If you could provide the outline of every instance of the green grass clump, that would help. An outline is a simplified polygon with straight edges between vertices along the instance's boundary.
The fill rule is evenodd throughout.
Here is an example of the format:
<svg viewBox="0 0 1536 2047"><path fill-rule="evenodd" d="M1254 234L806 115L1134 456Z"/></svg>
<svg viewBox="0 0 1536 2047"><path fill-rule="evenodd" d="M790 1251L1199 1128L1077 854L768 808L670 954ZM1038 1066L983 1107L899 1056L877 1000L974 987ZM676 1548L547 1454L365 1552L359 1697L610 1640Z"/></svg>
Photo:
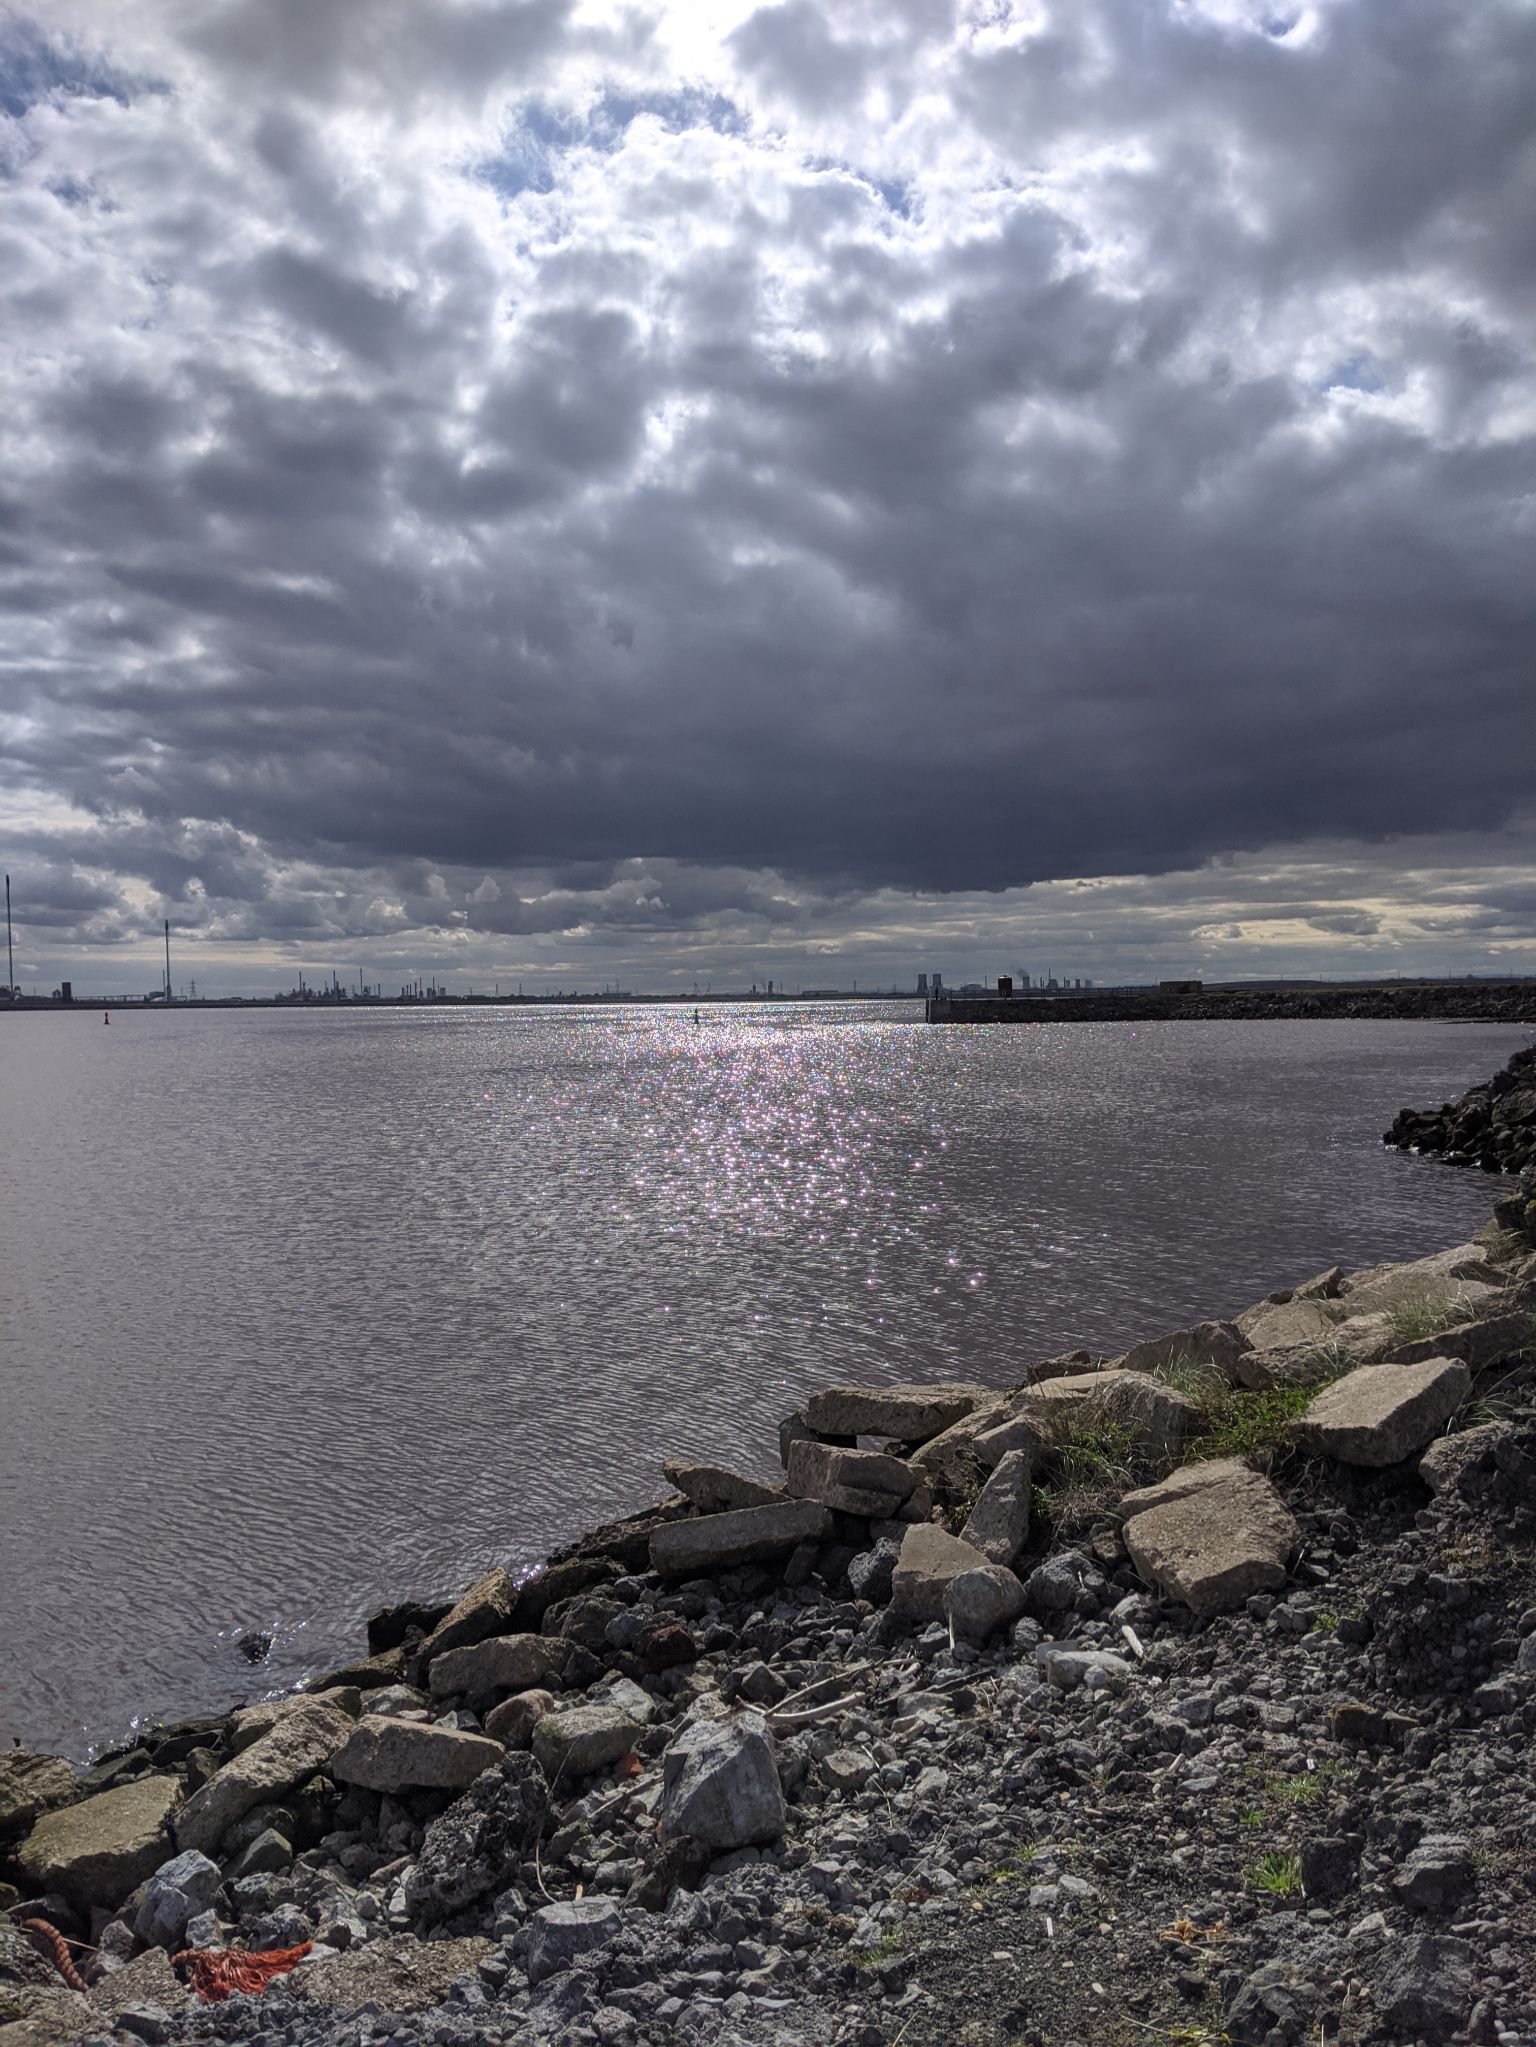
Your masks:
<svg viewBox="0 0 1536 2047"><path fill-rule="evenodd" d="M1299 1896L1302 1888L1300 1855L1288 1851L1270 1850L1244 1873L1244 1880L1250 1888L1273 1896L1286 1898Z"/></svg>
<svg viewBox="0 0 1536 2047"><path fill-rule="evenodd" d="M1294 1427L1317 1393L1318 1386L1280 1386L1254 1391L1230 1388L1223 1385L1200 1405L1208 1425L1206 1433L1186 1447L1186 1463L1229 1457L1270 1459L1292 1448Z"/></svg>
<svg viewBox="0 0 1536 2047"><path fill-rule="evenodd" d="M1434 1337L1468 1320L1473 1310L1459 1293L1450 1302L1438 1302L1428 1297L1403 1302L1387 1310L1387 1323L1395 1339L1401 1342L1418 1342Z"/></svg>
<svg viewBox="0 0 1536 2047"><path fill-rule="evenodd" d="M895 1955L900 1951L902 1943L899 1933L893 1932L883 1936L870 1947L853 1951L850 1958L855 1968L866 1969L871 1968Z"/></svg>
<svg viewBox="0 0 1536 2047"><path fill-rule="evenodd" d="M1144 1475L1137 1462L1133 1427L1100 1414L1087 1418L1067 1412L1058 1416L1047 1412L1039 1417L1050 1479L1031 1488L1033 1513L1061 1533L1076 1530L1113 1505Z"/></svg>

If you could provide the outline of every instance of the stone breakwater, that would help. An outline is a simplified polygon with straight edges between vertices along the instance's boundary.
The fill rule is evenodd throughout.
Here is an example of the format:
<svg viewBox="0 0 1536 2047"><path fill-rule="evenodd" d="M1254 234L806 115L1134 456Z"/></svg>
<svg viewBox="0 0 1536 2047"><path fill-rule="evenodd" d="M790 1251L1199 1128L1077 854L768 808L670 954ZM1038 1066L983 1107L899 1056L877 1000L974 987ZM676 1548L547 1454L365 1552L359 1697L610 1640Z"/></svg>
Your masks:
<svg viewBox="0 0 1536 2047"><path fill-rule="evenodd" d="M1186 994L1154 990L1042 996L944 995L930 998L925 1010L929 1023L1316 1020L1445 1020L1517 1023L1536 1020L1536 984L1529 982L1209 989Z"/></svg>
<svg viewBox="0 0 1536 2047"><path fill-rule="evenodd" d="M825 1388L780 1425L778 1482L672 1461L656 1508L589 1534L527 1578L493 1567L456 1599L404 1604L375 1615L357 1659L289 1695L157 1730L86 1772L18 1750L0 1762L0 2041L343 2043L573 2042L573 2047L887 2047L1356 2043L1536 2043L1536 1862L1530 1835L1536 1702L1536 1240L1493 1227L1478 1240L1414 1263L1317 1274L1235 1317L1163 1334L1116 1358L1043 1359L1010 1391L965 1384ZM170 1960L183 1950L288 1950L309 1951L261 1995L200 2004ZM88 1988L70 1990L19 1921L42 1916L73 1942Z"/></svg>
<svg viewBox="0 0 1536 2047"><path fill-rule="evenodd" d="M1536 1045L1514 1054L1503 1069L1490 1080L1467 1091L1460 1100L1430 1111L1400 1110L1383 1142L1404 1149L1437 1155L1452 1163L1521 1176L1518 1189L1495 1205L1495 1220L1516 1231L1536 1228L1536 1049Z"/></svg>

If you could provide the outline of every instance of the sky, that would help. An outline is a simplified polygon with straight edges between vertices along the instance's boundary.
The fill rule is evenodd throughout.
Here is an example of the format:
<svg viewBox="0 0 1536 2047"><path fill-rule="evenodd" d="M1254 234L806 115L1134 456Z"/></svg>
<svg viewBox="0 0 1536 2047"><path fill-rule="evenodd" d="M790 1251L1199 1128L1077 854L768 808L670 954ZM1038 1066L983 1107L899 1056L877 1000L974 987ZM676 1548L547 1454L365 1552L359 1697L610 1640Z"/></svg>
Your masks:
<svg viewBox="0 0 1536 2047"><path fill-rule="evenodd" d="M179 986L240 993L326 976L503 988L866 985L1046 970L1107 983L1172 975L1536 972L1536 24L1533 0L234 0L51 0L0 8L0 856L13 881L19 984L110 992L155 986L169 917Z"/></svg>

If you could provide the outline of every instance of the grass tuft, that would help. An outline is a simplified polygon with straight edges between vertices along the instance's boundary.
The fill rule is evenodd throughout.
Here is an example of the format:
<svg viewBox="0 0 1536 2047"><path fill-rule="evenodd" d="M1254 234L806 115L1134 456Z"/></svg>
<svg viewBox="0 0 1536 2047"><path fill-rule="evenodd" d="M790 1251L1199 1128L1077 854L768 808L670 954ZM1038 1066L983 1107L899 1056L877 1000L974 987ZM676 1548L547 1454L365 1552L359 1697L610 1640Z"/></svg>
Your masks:
<svg viewBox="0 0 1536 2047"><path fill-rule="evenodd" d="M1300 1895L1302 1886L1300 1856L1291 1852L1271 1849L1243 1874L1249 1888L1277 1897L1294 1897Z"/></svg>

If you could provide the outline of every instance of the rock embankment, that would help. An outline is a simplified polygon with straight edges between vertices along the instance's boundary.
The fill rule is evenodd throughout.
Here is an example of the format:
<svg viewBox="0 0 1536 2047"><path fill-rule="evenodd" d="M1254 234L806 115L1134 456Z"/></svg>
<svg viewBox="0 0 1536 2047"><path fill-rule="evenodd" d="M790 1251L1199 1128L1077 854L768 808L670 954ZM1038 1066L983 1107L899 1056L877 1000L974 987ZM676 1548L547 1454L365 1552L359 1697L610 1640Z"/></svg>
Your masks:
<svg viewBox="0 0 1536 2047"><path fill-rule="evenodd" d="M1460 1100L1429 1111L1401 1110L1383 1140L1391 1146L1442 1156L1447 1162L1521 1176L1520 1189L1499 1204L1495 1217L1508 1228L1536 1232L1536 1050L1535 1046L1516 1053L1492 1079L1467 1091Z"/></svg>
<svg viewBox="0 0 1536 2047"><path fill-rule="evenodd" d="M576 2047L1067 2047L1536 2042L1536 1861L1530 1844L1536 1711L1536 1254L1501 1229L1415 1264L1321 1273L1237 1316L1156 1337L1114 1360L1078 1353L1038 1363L1012 1387L828 1387L781 1424L777 1481L671 1460L657 1507L588 1535L530 1577L493 1567L457 1599L403 1605L374 1616L364 1654L292 1695L152 1732L84 1774L20 1750L0 1760L0 2047L218 2039L294 2047L559 2042ZM200 2004L173 1955L301 1950L263 1993ZM78 1946L86 1990L69 1989L19 1922L44 1918Z"/></svg>

